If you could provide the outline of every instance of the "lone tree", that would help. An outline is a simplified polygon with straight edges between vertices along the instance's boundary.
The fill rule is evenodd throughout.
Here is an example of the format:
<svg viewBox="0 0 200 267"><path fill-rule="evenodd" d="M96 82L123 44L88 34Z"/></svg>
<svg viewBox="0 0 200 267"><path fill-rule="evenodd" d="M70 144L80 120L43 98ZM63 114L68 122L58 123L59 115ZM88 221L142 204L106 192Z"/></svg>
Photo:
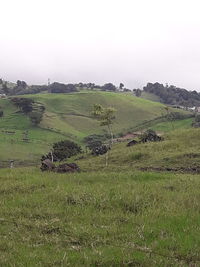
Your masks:
<svg viewBox="0 0 200 267"><path fill-rule="evenodd" d="M124 85L123 83L120 83L119 87L121 91L123 89Z"/></svg>
<svg viewBox="0 0 200 267"><path fill-rule="evenodd" d="M102 152L106 154L106 167L108 164L108 155L109 150L111 147L113 143L113 134L111 126L115 118L114 114L116 111L115 109L111 107L105 108L103 107L99 104L95 104L93 107L93 111L92 113L95 118L100 121L100 126L107 126L110 137L110 143L108 148L107 146L107 151L103 149ZM100 152L99 154L101 154Z"/></svg>
<svg viewBox="0 0 200 267"><path fill-rule="evenodd" d="M96 104L93 106L93 110L92 113L95 118L100 121L100 126L107 126L108 130L110 136L111 144L113 143L113 134L111 125L112 125L115 118L114 114L116 111L115 109L111 107L105 108L100 105L100 104Z"/></svg>

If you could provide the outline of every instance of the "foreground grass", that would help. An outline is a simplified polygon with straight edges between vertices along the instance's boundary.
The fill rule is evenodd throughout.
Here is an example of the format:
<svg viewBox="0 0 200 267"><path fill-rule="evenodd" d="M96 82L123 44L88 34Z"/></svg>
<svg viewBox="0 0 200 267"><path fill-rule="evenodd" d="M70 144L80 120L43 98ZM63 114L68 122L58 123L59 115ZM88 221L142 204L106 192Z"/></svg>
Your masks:
<svg viewBox="0 0 200 267"><path fill-rule="evenodd" d="M41 173L38 169L28 168L10 170L0 169L0 202L1 206L0 215L0 266L7 266L150 266L198 266L200 258L199 252L200 242L199 236L200 224L200 196L199 191L200 181L199 176L171 174L145 173L128 171L122 172L96 172L73 174L67 174Z"/></svg>

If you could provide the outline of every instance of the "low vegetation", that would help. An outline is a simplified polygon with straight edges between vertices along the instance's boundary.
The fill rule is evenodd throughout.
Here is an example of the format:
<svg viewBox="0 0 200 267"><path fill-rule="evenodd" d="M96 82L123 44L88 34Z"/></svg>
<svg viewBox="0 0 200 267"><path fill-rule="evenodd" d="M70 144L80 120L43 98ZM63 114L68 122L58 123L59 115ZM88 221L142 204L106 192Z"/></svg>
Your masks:
<svg viewBox="0 0 200 267"><path fill-rule="evenodd" d="M114 171L108 172L104 170L86 173L68 174L41 173L39 169L26 168L9 170L4 168L0 170L1 193L0 198L1 205L0 218L1 237L0 242L0 266L137 266L198 266L200 262L199 247L199 212L200 208L199 189L200 183L199 176L188 174L171 174L125 171Z"/></svg>

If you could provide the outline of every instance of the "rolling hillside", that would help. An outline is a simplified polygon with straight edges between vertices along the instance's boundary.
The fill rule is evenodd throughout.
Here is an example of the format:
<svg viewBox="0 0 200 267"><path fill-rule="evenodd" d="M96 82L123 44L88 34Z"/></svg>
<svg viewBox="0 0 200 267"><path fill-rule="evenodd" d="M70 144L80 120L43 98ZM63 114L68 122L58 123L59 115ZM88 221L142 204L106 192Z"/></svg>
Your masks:
<svg viewBox="0 0 200 267"><path fill-rule="evenodd" d="M34 99L36 101L44 104L46 109L41 123L38 127L33 127L28 117L20 113L16 106L13 106L9 99L0 99L0 105L5 114L0 120L0 151L5 151L0 153L1 161L6 161L11 159L32 162L38 160L41 154L45 153L53 142L65 139L70 139L80 143L85 136L96 133L105 133L106 129L99 126L99 123L91 117L91 112L93 104L98 103L104 106L112 106L117 110L116 115L116 120L113 126L113 130L114 134L124 134L138 125L144 124L149 121L153 120L166 114L164 107L162 104L135 97L129 94L102 92L81 91L81 92L70 94L38 94L22 96ZM24 130L29 130L28 135L30 139L28 143L22 142ZM14 134L8 134L4 131L14 131ZM10 153L12 150L12 156Z"/></svg>

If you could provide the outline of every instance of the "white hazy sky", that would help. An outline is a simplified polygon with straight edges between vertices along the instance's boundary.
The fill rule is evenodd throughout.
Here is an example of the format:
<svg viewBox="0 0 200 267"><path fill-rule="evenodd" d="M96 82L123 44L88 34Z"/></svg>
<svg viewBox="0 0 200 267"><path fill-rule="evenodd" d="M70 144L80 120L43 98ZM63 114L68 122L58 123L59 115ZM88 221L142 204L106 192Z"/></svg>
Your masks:
<svg viewBox="0 0 200 267"><path fill-rule="evenodd" d="M48 76L52 81L68 82L94 82L98 84L103 84L110 81L118 85L121 81L129 88L141 87L148 82L159 82L172 84L192 90L200 90L200 1L190 0L67 0L0 0L1 13L0 18L0 76L6 80L14 81L18 79L33 83L43 84L47 82Z"/></svg>

